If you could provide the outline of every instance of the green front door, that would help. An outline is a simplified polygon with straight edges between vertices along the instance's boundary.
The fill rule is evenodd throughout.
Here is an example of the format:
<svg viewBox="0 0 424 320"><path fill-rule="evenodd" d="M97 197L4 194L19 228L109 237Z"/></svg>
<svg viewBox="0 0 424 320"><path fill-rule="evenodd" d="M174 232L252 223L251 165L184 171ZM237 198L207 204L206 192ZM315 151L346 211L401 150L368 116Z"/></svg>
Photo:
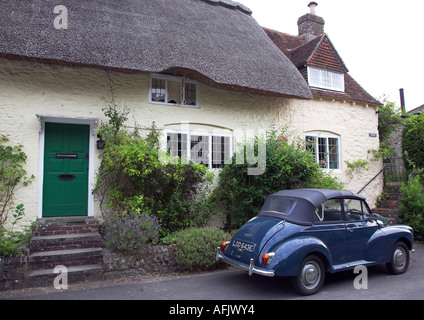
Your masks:
<svg viewBox="0 0 424 320"><path fill-rule="evenodd" d="M43 217L72 216L86 216L88 211L88 180L89 158L89 125L82 125L51 123L45 123L44 169L43 192Z"/></svg>

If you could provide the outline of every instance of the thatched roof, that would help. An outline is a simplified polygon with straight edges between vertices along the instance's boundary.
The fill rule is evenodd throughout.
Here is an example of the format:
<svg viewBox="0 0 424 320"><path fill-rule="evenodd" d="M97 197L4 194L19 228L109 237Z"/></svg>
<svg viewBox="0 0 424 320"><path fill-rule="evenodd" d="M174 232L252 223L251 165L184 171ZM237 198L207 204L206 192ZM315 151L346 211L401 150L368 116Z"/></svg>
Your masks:
<svg viewBox="0 0 424 320"><path fill-rule="evenodd" d="M59 2L55 0L1 0L0 21L0 57L26 59L131 72L175 73L184 74L213 86L230 90L236 90L275 95L285 95L311 99L312 94L307 84L299 72L286 56L273 44L262 29L252 17L249 9L231 0L99 0L80 1L70 0ZM65 5L68 11L68 29L58 30L54 28L54 20L58 15L53 10L59 4Z"/></svg>

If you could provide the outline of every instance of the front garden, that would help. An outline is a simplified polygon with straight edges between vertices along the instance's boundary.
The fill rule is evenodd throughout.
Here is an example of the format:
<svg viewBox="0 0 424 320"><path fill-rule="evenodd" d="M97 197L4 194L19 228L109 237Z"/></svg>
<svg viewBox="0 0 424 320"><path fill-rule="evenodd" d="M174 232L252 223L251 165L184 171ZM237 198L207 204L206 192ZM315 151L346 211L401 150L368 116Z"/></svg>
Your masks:
<svg viewBox="0 0 424 320"><path fill-rule="evenodd" d="M230 238L229 232L234 231L258 213L266 196L283 189L292 189L302 187L343 188L341 183L322 170L320 165L316 163L304 140L286 128L279 130L273 126L269 128L266 135L240 145L237 154L245 154L251 146L257 155L260 143L266 146L266 168L263 175L248 176L248 164L237 164L234 156L231 164L227 165L214 177L214 173L205 166L177 158L170 161L161 161L164 157L160 155L159 144L160 133L153 122L147 134L141 135L139 129L128 129L124 125L130 115L127 109L120 109L112 100L107 102L104 110L109 122L102 123L99 132L105 144L94 194L100 202L104 223L101 231L107 248L112 251L127 252L137 251L147 243L172 245L176 251L176 260L180 268L185 271L208 270L216 267L215 254L218 244ZM205 227L211 216L217 213L226 215L226 224L223 230L214 229ZM217 178L217 187L211 190L213 180ZM165 158L170 159L169 151Z"/></svg>
<svg viewBox="0 0 424 320"><path fill-rule="evenodd" d="M99 202L103 218L101 232L106 248L112 252L128 254L143 251L146 245L171 245L175 253L175 259L181 271L209 270L216 267L215 252L218 244L229 239L236 229L258 214L266 196L280 190L310 187L320 188L343 189L341 182L332 177L317 163L306 142L301 136L287 127L277 128L272 124L265 136L237 145L235 154L248 157L247 153L253 151L257 156L261 146L267 150L263 175L248 175L249 163L239 164L235 155L227 166L218 171L209 170L206 166L176 158L171 161L164 161L159 149L160 132L154 124L142 135L136 125L131 129L125 126L129 116L128 110L118 108L113 99L106 102L104 112L108 120L101 125L98 131L105 143L93 193ZM27 186L33 179L24 170L26 157L21 145L7 146L7 136L1 136L0 147L0 258L19 255L22 247L30 238L31 228L15 230L15 225L24 215L24 206L13 202L13 196L17 188ZM424 216L422 165L412 157L405 157L411 165L410 170L414 173L402 189L403 196L400 217L401 221L414 227L416 238L423 236L422 228ZM421 127L415 123L423 123L424 115L409 121L404 132L405 136L417 138L423 135L416 129ZM207 223L213 214L225 215L227 221L222 229L207 228ZM214 180L217 186L211 189ZM419 141L411 146L421 145ZM169 152L165 158L170 159Z"/></svg>

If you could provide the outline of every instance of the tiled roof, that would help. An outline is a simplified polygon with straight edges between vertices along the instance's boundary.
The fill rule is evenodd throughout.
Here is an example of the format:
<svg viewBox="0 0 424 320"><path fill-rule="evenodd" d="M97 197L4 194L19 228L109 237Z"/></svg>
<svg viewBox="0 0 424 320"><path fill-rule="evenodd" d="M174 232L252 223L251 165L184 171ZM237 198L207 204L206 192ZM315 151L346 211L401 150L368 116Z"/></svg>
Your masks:
<svg viewBox="0 0 424 320"><path fill-rule="evenodd" d="M348 74L348 70L344 63L328 36L324 33L308 41L305 36L295 36L291 35L267 28L263 28L267 35L273 42L292 62L299 70L303 70L302 74L308 82L305 66L313 66L339 72L345 74L345 92L341 92L311 87L314 96L325 97L366 103L380 105L381 103L375 99L364 89Z"/></svg>
<svg viewBox="0 0 424 320"><path fill-rule="evenodd" d="M343 62L327 35L323 34L317 39L321 39L320 40L315 50L309 60L307 64L313 66L319 67L342 73L348 72L348 70L345 66Z"/></svg>
<svg viewBox="0 0 424 320"><path fill-rule="evenodd" d="M410 114L419 114L423 112L424 110L424 105L422 105L408 112Z"/></svg>

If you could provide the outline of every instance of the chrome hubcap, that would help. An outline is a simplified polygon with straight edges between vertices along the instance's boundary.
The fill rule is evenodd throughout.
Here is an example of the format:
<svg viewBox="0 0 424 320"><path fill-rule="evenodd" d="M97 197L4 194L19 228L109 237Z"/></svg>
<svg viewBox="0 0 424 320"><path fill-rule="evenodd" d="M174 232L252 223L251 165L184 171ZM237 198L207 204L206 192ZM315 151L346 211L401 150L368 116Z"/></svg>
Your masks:
<svg viewBox="0 0 424 320"><path fill-rule="evenodd" d="M311 289L315 288L318 284L321 278L321 273L319 265L316 262L312 261L305 264L305 265L302 270L302 282L305 287L309 289Z"/></svg>
<svg viewBox="0 0 424 320"><path fill-rule="evenodd" d="M406 263L406 253L404 249L402 248L397 248L394 253L393 257L394 265L397 269L401 269L405 267Z"/></svg>

